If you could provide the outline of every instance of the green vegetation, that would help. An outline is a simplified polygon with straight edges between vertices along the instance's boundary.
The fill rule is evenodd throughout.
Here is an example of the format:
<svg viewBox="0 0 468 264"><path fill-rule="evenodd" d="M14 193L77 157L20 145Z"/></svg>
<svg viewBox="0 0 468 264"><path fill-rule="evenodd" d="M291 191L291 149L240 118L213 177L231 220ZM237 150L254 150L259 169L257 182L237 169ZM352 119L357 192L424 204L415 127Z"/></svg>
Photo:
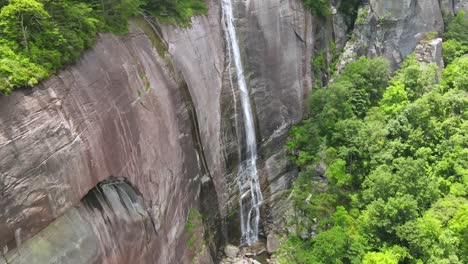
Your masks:
<svg viewBox="0 0 468 264"><path fill-rule="evenodd" d="M468 18L464 12L460 11L457 16L450 16L446 18L446 31L443 37L444 37L443 49L444 53L444 62L447 64L451 63L454 59L468 53Z"/></svg>
<svg viewBox="0 0 468 264"><path fill-rule="evenodd" d="M189 248L193 248L196 238L196 236L194 232L196 227L197 227L197 223L201 222L202 218L202 217L201 213L197 210L193 208L191 208L188 213L187 220L185 226L186 234L190 237L188 241Z"/></svg>
<svg viewBox="0 0 468 264"><path fill-rule="evenodd" d="M158 17L162 21L174 24L176 23L183 26L189 26L192 16L202 14L206 14L208 10L204 0L176 0L178 1L170 0L144 0L145 2L143 7L147 10L152 14Z"/></svg>
<svg viewBox="0 0 468 264"><path fill-rule="evenodd" d="M353 27L354 21L357 19L359 6L362 2L361 0L347 0L345 1L341 1L339 8L339 12L344 15L345 21L348 26L349 26L351 30Z"/></svg>
<svg viewBox="0 0 468 264"><path fill-rule="evenodd" d="M456 54L451 58L451 62L440 75L435 64L419 62L410 55L391 79L388 63L382 58L372 59L362 58L348 65L338 77L324 89L315 89L309 97L309 114L301 124L292 128L287 146L293 161L301 168L301 172L291 191L296 217L290 224L295 230L287 239L277 254L278 259L283 263L468 263L468 93L468 55ZM449 26L450 31L445 34L467 49L466 37L459 35L468 27ZM457 18L451 23L463 23Z"/></svg>
<svg viewBox="0 0 468 264"><path fill-rule="evenodd" d="M365 22L367 18L369 11L369 5L366 5L364 6L358 10L357 19L356 17L355 24L358 25L363 25Z"/></svg>
<svg viewBox="0 0 468 264"><path fill-rule="evenodd" d="M143 13L150 14L165 22L176 23L185 26L189 24L191 16L206 13L207 7L202 0L181 0L177 1L161 0L64 0L58 1L46 0L9 0L0 2L0 94L10 94L14 89L34 85L54 72L75 61L84 49L91 47L95 40L97 32L106 32L123 33L127 32L127 22L130 17Z"/></svg>
<svg viewBox="0 0 468 264"><path fill-rule="evenodd" d="M326 17L330 15L331 13L330 3L329 0L303 0L305 7L306 7L311 10L311 11L314 16L321 17Z"/></svg>
<svg viewBox="0 0 468 264"><path fill-rule="evenodd" d="M378 20L379 25L382 25L390 21L390 19L392 16L391 12L389 11L387 11L384 15L379 17Z"/></svg>
<svg viewBox="0 0 468 264"><path fill-rule="evenodd" d="M331 77L335 74L336 70L336 66L339 61L340 54L336 47L335 41L330 41L329 45L324 49L320 50L313 55L311 61L311 67L313 71L314 79L314 86L323 87L323 82Z"/></svg>

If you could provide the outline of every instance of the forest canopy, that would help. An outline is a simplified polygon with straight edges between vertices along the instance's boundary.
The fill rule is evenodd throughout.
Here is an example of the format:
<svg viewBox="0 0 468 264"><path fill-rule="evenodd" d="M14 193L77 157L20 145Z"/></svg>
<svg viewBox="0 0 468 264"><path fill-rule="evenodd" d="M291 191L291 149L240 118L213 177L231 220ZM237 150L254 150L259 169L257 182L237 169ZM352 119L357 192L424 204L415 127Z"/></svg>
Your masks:
<svg viewBox="0 0 468 264"><path fill-rule="evenodd" d="M64 66L77 60L83 50L91 47L95 40L98 32L126 33L129 18L141 14L151 15L164 22L188 26L193 15L207 13L207 7L202 0L181 0L177 1L167 0L59 0L1 0L0 5L0 94L8 94L17 88L32 86Z"/></svg>
<svg viewBox="0 0 468 264"><path fill-rule="evenodd" d="M292 232L276 256L281 263L459 263L468 263L468 53L468 20L462 12L457 16L449 18L443 46L444 58L448 66L441 73L435 64L417 61L414 55L409 56L398 71L391 75L388 63L382 58L369 59L363 57L349 64L325 89L315 88L309 98L309 114L303 123L291 128L287 148L293 161L301 168L301 172L291 191L294 207L294 218L289 224Z"/></svg>

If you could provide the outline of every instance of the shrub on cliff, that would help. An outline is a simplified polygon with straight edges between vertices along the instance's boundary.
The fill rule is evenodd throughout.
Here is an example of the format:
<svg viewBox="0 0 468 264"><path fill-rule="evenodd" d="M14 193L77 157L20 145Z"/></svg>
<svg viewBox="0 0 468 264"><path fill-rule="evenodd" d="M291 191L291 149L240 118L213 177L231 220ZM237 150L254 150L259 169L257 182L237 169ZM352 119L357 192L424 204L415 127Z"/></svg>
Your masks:
<svg viewBox="0 0 468 264"><path fill-rule="evenodd" d="M467 112L468 108L468 54L455 60L444 70L440 84L435 84L437 67L419 62L411 55L389 81L386 74L377 74L378 68L374 60L362 59L350 65L325 89L313 91L310 98L310 114L303 124L292 128L287 147L301 172L291 191L291 198L294 203L295 217L291 222L300 238L292 235L277 255L282 263L467 263L468 227L468 154L466 146L468 138ZM376 94L370 101L372 91Z"/></svg>
<svg viewBox="0 0 468 264"><path fill-rule="evenodd" d="M459 12L456 16L448 17L446 24L446 29L444 35L443 52L444 62L447 64L451 63L456 58L468 53L468 17L463 11L459 11Z"/></svg>
<svg viewBox="0 0 468 264"><path fill-rule="evenodd" d="M329 16L331 13L330 4L329 0L303 0L306 7L309 8L314 16L323 17Z"/></svg>
<svg viewBox="0 0 468 264"><path fill-rule="evenodd" d="M190 22L191 16L207 12L207 7L202 0L181 0L177 1L161 0L62 0L55 1L46 0L9 0L0 2L0 94L8 94L17 88L31 86L79 58L83 50L92 46L96 38L96 33L110 31L116 33L126 33L128 28L127 22L129 18L143 12L149 13L171 23L178 23L186 27Z"/></svg>

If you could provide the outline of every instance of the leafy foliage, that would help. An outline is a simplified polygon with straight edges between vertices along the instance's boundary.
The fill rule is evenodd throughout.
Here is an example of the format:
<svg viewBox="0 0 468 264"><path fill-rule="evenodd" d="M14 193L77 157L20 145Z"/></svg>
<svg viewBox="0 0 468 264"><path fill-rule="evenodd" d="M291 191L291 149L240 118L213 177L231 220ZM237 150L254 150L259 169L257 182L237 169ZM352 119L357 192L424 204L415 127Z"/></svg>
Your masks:
<svg viewBox="0 0 468 264"><path fill-rule="evenodd" d="M440 75L435 65L419 62L413 56L409 56L400 69L389 79L388 64L382 59L361 59L347 66L339 77L325 88L313 91L309 99L309 115L301 124L291 129L287 147L292 159L303 169L291 191L296 217L290 224L295 227L296 235L292 235L276 255L282 263L467 263L468 235L468 114L468 55L457 55Z"/></svg>
<svg viewBox="0 0 468 264"><path fill-rule="evenodd" d="M447 64L451 63L454 59L468 53L468 17L461 9L456 16L451 16L447 18L446 25L446 31L444 34L444 39L446 40L443 44L443 52L444 62Z"/></svg>
<svg viewBox="0 0 468 264"><path fill-rule="evenodd" d="M164 21L171 23L178 23L184 26L190 25L189 24L192 16L201 14L205 14L208 10L204 0L180 0L176 1L172 0L145 0L144 8Z"/></svg>
<svg viewBox="0 0 468 264"><path fill-rule="evenodd" d="M57 1L46 0L9 0L0 2L0 94L8 94L17 88L35 85L41 80L46 78L52 73L77 60L83 50L92 46L98 32L110 31L116 33L127 33L127 22L129 18L143 12L150 13L164 21L187 26L193 15L205 13L207 8L202 0L181 0L177 1L159 0L64 0Z"/></svg>
<svg viewBox="0 0 468 264"><path fill-rule="evenodd" d="M305 6L311 10L313 15L320 17L326 17L330 15L331 13L330 3L329 0L303 0Z"/></svg>

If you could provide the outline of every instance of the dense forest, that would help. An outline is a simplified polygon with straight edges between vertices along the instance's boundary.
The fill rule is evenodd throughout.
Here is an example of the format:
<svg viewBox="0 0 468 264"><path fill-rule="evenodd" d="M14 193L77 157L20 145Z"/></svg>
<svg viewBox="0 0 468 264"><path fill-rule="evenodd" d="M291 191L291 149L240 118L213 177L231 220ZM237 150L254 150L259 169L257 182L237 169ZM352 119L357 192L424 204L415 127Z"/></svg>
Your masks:
<svg viewBox="0 0 468 264"><path fill-rule="evenodd" d="M315 87L308 100L308 116L301 124L291 129L287 148L294 162L301 168L301 172L290 194L294 203L294 219L288 224L293 231L276 256L283 263L377 263L381 264L400 263L460 263L468 263L468 94L468 18L461 11L457 16L447 17L443 48L445 67L442 73L435 64L417 61L414 54L408 57L397 71L391 75L388 62L382 58L367 59L363 57L351 63L323 89Z"/></svg>
<svg viewBox="0 0 468 264"><path fill-rule="evenodd" d="M394 264L401 263L468 264L468 16L462 10L456 15L446 15L443 39L444 70L435 64L419 61L415 54L409 55L394 73L386 58L358 58L339 72L333 68L336 62L326 65L324 57L317 55L312 62L312 70L317 76L326 71L334 74L327 84L317 83L308 98L307 114L301 123L291 128L286 148L292 162L300 169L300 173L288 195L292 199L294 215L288 224L289 233L274 256L281 263L335 263ZM207 13L205 0L0 0L0 96L10 94L16 89L33 86L78 59L85 50L92 47L99 33L109 32L120 34L128 33L128 21L135 16L150 16L164 23L188 26L193 15ZM303 0L305 5L317 19L329 17L332 11L328 0ZM357 19L360 0L343 1L340 9L350 26ZM193 217L202 218L197 211L190 211L186 227L191 235L194 228ZM189 245L195 243L195 237L190 235Z"/></svg>
<svg viewBox="0 0 468 264"><path fill-rule="evenodd" d="M166 23L176 23L183 26L189 25L191 16L204 13L208 10L203 0L181 0L177 1L167 0L63 0L56 1L50 0L1 0L0 9L0 94L8 94L17 88L32 86L36 84L64 66L77 60L83 50L92 46L96 38L98 32L126 33L127 29L127 22L130 17L140 14L151 15Z"/></svg>

